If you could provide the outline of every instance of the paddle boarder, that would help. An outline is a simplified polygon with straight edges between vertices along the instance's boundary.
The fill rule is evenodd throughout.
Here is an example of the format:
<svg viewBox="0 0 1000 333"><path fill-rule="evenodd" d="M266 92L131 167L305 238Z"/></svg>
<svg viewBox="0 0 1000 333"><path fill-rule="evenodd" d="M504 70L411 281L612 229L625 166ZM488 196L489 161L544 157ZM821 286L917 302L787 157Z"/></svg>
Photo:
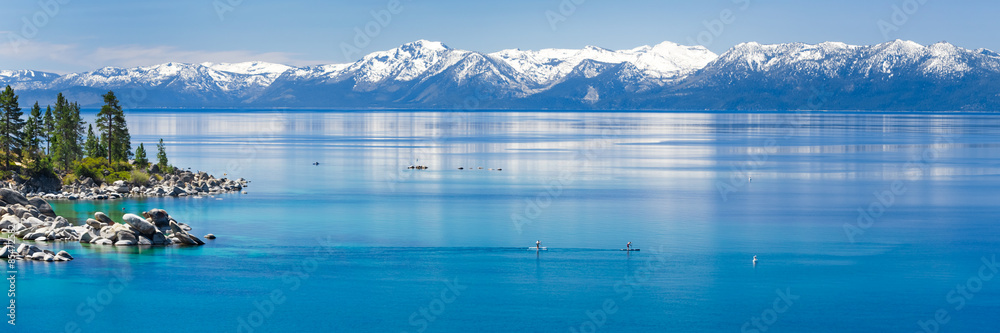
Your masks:
<svg viewBox="0 0 1000 333"><path fill-rule="evenodd" d="M630 240L627 244L627 251L631 251L631 243Z"/></svg>
<svg viewBox="0 0 1000 333"><path fill-rule="evenodd" d="M540 240L536 240L536 250L540 250Z"/></svg>

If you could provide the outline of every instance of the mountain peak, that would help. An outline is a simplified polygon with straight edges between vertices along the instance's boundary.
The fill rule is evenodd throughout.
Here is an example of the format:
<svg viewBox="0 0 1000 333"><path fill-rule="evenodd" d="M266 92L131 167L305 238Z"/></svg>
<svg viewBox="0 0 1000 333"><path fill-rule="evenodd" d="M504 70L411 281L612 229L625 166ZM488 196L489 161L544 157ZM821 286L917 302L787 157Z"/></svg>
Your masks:
<svg viewBox="0 0 1000 333"><path fill-rule="evenodd" d="M583 50L586 51L605 52L614 52L608 49L596 46L588 45L586 46L585 46Z"/></svg>
<svg viewBox="0 0 1000 333"><path fill-rule="evenodd" d="M898 39L891 41L879 44L887 49L911 51L916 50L923 49L926 47L916 42L909 40L905 40Z"/></svg>
<svg viewBox="0 0 1000 333"><path fill-rule="evenodd" d="M439 51L449 50L450 48L446 45L441 42L436 41L432 41L421 39L416 41L404 44L399 48L406 49L426 49L430 50Z"/></svg>

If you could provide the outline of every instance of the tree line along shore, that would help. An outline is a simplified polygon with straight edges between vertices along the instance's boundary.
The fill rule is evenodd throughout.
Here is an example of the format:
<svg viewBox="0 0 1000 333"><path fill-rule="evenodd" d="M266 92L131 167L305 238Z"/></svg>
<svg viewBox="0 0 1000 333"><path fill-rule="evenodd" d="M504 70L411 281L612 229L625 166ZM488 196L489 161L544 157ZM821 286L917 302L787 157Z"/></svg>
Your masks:
<svg viewBox="0 0 1000 333"><path fill-rule="evenodd" d="M156 144L155 162L148 159L145 144L141 143L133 150L124 110L113 91L102 95L104 103L91 125L81 118L79 104L66 99L62 93L58 93L55 104L42 108L36 100L26 116L19 102L19 97L9 85L0 93L0 178L7 187L30 196L44 196L48 199L111 199L126 196L180 196L241 191L247 184L246 180L217 179L207 173L181 170L169 164L163 139Z"/></svg>

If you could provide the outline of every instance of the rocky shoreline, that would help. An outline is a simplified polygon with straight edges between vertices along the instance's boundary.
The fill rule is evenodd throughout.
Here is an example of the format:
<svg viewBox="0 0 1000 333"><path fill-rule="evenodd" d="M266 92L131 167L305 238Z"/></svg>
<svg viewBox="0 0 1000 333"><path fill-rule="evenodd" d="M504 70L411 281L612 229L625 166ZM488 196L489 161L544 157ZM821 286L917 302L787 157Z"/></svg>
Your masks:
<svg viewBox="0 0 1000 333"><path fill-rule="evenodd" d="M63 250L58 253L23 243L29 241L38 242L77 241L84 244L112 246L160 246L183 245L197 246L204 245L204 241L189 232L193 229L186 224L177 221L162 209L152 209L139 215L125 214L122 218L122 223L115 222L103 212L97 212L82 225L74 226L64 217L56 215L46 200L37 197L29 199L20 193L9 189L0 189L0 230L11 238L0 238L0 258L20 260L53 261L70 261L74 258ZM205 238L214 239L215 235L209 234ZM13 239L21 239L21 244L17 243Z"/></svg>
<svg viewBox="0 0 1000 333"><path fill-rule="evenodd" d="M22 193L27 193L26 197L38 197L48 200L110 200L131 197L177 197L210 195L239 192L249 185L249 181L242 178L236 179L223 178L219 179L205 172L177 171L172 174L162 175L162 180L151 177L146 184L138 184L121 180L108 184L101 184L90 178L84 178L67 185L63 185L58 191L45 192L38 188L23 183L13 185L13 189Z"/></svg>

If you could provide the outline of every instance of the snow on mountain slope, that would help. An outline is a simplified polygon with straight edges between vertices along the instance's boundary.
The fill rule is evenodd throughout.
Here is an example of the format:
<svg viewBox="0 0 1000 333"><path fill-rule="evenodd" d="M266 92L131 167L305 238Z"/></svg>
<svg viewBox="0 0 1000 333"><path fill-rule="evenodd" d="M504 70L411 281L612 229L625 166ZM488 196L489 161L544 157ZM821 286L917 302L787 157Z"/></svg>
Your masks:
<svg viewBox="0 0 1000 333"><path fill-rule="evenodd" d="M344 72L351 74L359 84L374 84L390 80L399 81L410 81L440 73L448 67L457 63L472 52L452 49L439 42L432 42L424 40L405 44L392 50L375 52L365 56L359 61L346 68Z"/></svg>
<svg viewBox="0 0 1000 333"><path fill-rule="evenodd" d="M749 73L768 73L774 75L787 75L791 73L815 75L820 75L831 78L839 78L852 76L869 77L877 75L890 77L897 74L917 75L940 78L954 78L963 76L974 68L996 71L1000 66L1000 58L983 52L964 49L944 42L924 46L911 41L896 40L890 42L868 46L859 46L830 42L813 45L801 43L764 45L752 42L737 45L710 64L706 70L713 70L722 75L740 76Z"/></svg>
<svg viewBox="0 0 1000 333"><path fill-rule="evenodd" d="M616 51L590 46L581 50L559 49L545 49L537 51L505 50L490 54L504 61L524 75L531 81L542 86L548 86L561 80L582 62L588 60L616 64L630 62L651 78L663 81L675 80L703 67L718 56L701 46L682 46L668 41L654 46L644 46L629 50Z"/></svg>
<svg viewBox="0 0 1000 333"><path fill-rule="evenodd" d="M203 63L199 65L218 71L227 72L238 74L255 75L279 75L295 67L279 64L260 62L244 62L242 63Z"/></svg>
<svg viewBox="0 0 1000 333"><path fill-rule="evenodd" d="M10 85L14 90L44 89L54 80L60 77L58 74L28 70L0 70L0 88Z"/></svg>
<svg viewBox="0 0 1000 333"><path fill-rule="evenodd" d="M68 74L54 81L52 85L58 88L79 87L89 87L105 89L139 88L146 89L165 87L181 91L198 92L232 92L235 96L242 97L259 92L267 87L283 73L293 68L289 66L256 62L250 63L226 64L216 64L208 63L200 64L168 63L144 67L128 68L107 67L91 72Z"/></svg>
<svg viewBox="0 0 1000 333"><path fill-rule="evenodd" d="M326 83L325 79L333 79L340 75L346 69L353 64L333 64L329 65L313 66L309 67L293 68L280 75L279 79L304 81L315 80Z"/></svg>

